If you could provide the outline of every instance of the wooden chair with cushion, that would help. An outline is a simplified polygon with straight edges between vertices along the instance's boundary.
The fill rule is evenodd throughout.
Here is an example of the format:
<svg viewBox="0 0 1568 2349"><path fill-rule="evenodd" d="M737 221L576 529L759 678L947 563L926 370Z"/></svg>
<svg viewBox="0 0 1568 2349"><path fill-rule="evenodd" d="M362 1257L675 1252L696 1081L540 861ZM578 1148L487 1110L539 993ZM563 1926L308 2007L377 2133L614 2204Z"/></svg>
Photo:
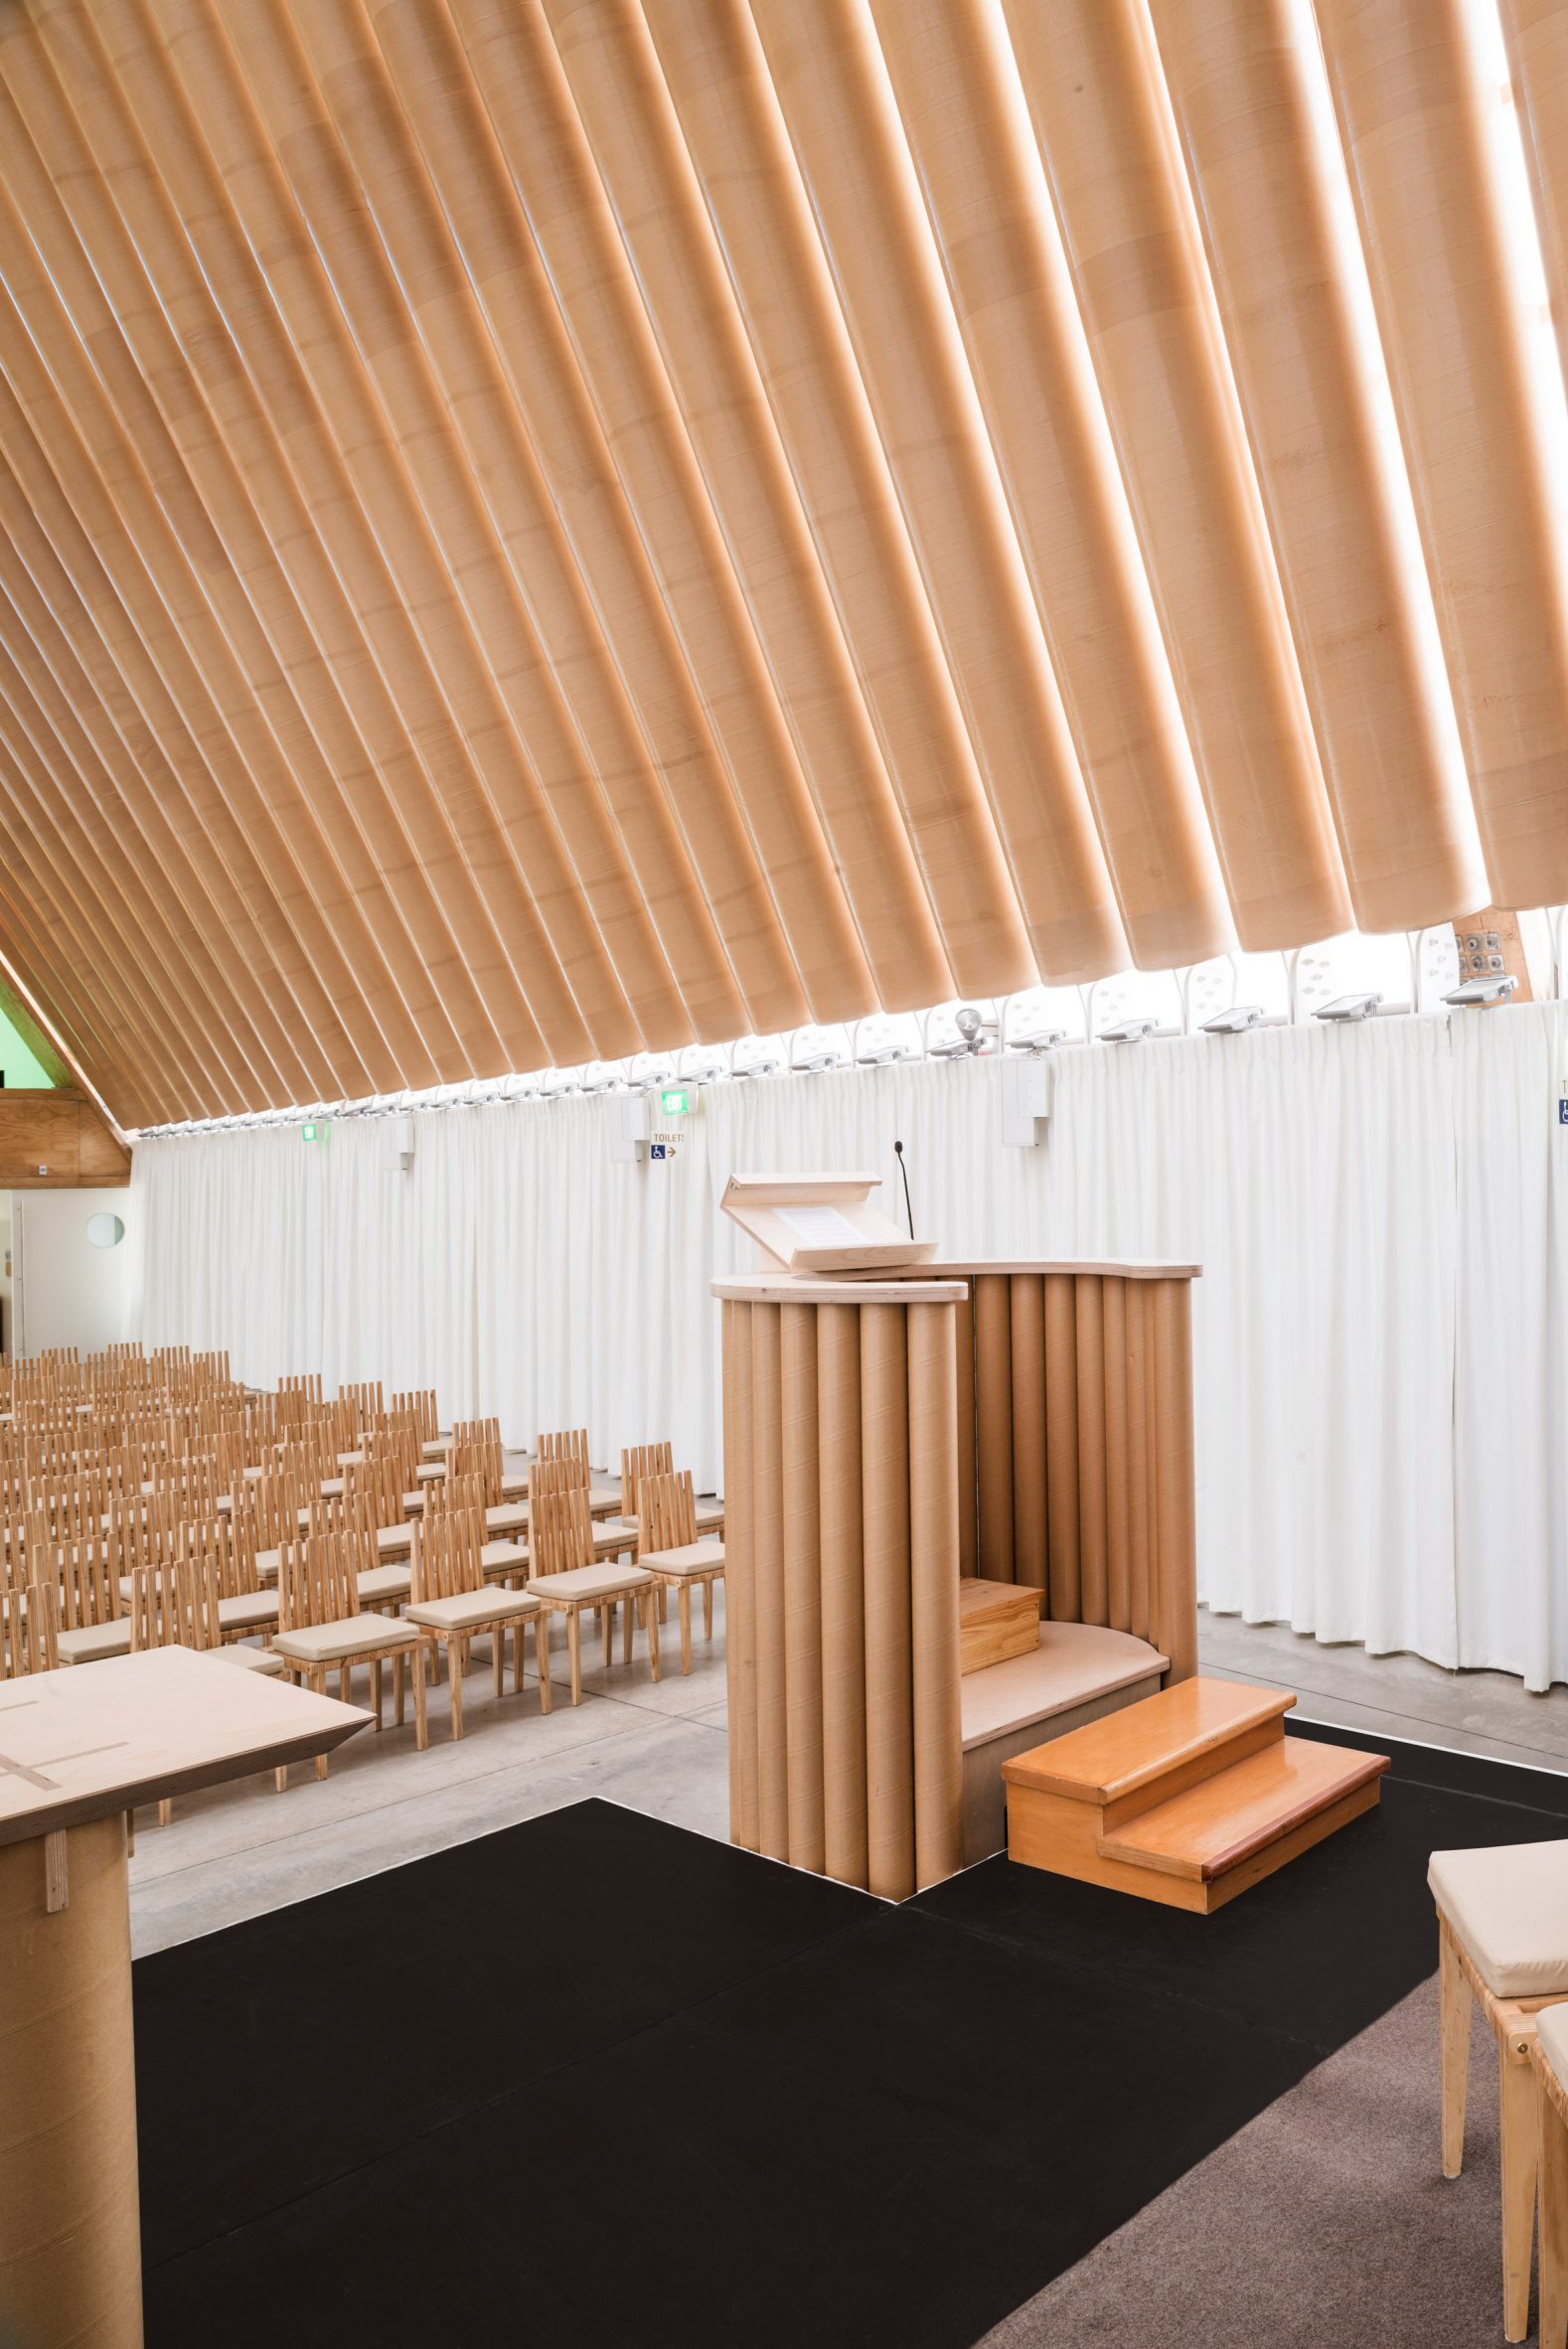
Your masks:
<svg viewBox="0 0 1568 2349"><path fill-rule="evenodd" d="M1496 2040L1498 2058L1504 2338L1514 2342L1526 2339L1537 2179L1538 2110L1531 2060L1540 2012L1568 2000L1568 1840L1432 1853L1427 1878L1438 1909L1442 2054L1442 2166L1445 2177L1458 2177L1462 2168L1472 2002L1478 2003Z"/></svg>
<svg viewBox="0 0 1568 2349"><path fill-rule="evenodd" d="M665 1589L674 1589L677 1593L683 1675L691 1671L691 1594L694 1587L702 1587L706 1639L711 1641L713 1622L713 1584L724 1576L724 1547L720 1541L699 1538L691 1472L645 1477L635 1489L639 1534L638 1562Z"/></svg>
<svg viewBox="0 0 1568 2349"><path fill-rule="evenodd" d="M178 1644L211 1653L216 1661L277 1677L283 1666L268 1650L227 1644L220 1614L221 1584L216 1558L187 1557L175 1560L165 1558L132 1570L127 1618L130 1652ZM172 1798L163 1798L158 1804L159 1824L167 1826L172 1815Z"/></svg>
<svg viewBox="0 0 1568 2349"><path fill-rule="evenodd" d="M522 1691L524 1629L533 1621L542 1712L552 1709L549 1670L548 1618L538 1597L525 1590L506 1590L487 1583L482 1560L485 1521L480 1506L433 1510L415 1529L411 1555L413 1594L405 1619L418 1627L437 1654L444 1644L448 1655L453 1740L463 1736L462 1686L471 1638L484 1633L491 1635L494 1696L502 1697L506 1632L513 1634L513 1689Z"/></svg>
<svg viewBox="0 0 1568 2349"><path fill-rule="evenodd" d="M211 1564L219 1596L218 1609L223 1640L239 1643L257 1635L268 1640L277 1626L278 1604L275 1589L264 1589L259 1581L252 1523L242 1511L238 1519L216 1517L187 1524L181 1531L178 1557Z"/></svg>
<svg viewBox="0 0 1568 2349"><path fill-rule="evenodd" d="M272 1645L290 1673L325 1695L327 1671L338 1668L340 1696L348 1702L353 1665L365 1662L371 1669L373 1709L378 1730L382 1722L381 1665L392 1661L394 1718L399 1727L403 1719L403 1664L406 1659L412 1672L418 1749L428 1745L422 1634L402 1617L390 1618L361 1610L358 1571L361 1554L356 1543L337 1535L310 1534L283 1544L279 1572L279 1630ZM316 1756L317 1777L327 1776L327 1756ZM278 1773L278 1785L286 1785L286 1768Z"/></svg>
<svg viewBox="0 0 1568 2349"><path fill-rule="evenodd" d="M0 1682L59 1667L57 1643L59 1624L58 1592L53 1582L29 1585L16 1584L0 1586Z"/></svg>
<svg viewBox="0 0 1568 2349"><path fill-rule="evenodd" d="M581 1704L581 1614L597 1610L602 1622L605 1663L609 1663L611 1608L620 1600L626 1601L624 1658L632 1661L634 1603L644 1626L653 1679L660 1677L658 1621L655 1578L642 1567L611 1561L596 1564L586 1486L563 1480L575 1476L575 1464L566 1462L552 1476L549 1464L536 1463L531 1482L530 1578L526 1586L548 1609L565 1615L572 1704Z"/></svg>
<svg viewBox="0 0 1568 2349"><path fill-rule="evenodd" d="M1564 2349L1568 2342L1568 2002L1539 2010L1535 2037L1531 2050L1537 2103L1540 2236L1538 2335L1539 2349Z"/></svg>
<svg viewBox="0 0 1568 2349"><path fill-rule="evenodd" d="M53 1566L60 1597L59 1656L62 1664L77 1665L128 1653L131 1645L130 1628L121 1606L122 1536L117 1528L54 1545ZM37 1543L29 1548L30 1561L38 1570L37 1579L43 1580L46 1556L35 1556Z"/></svg>
<svg viewBox="0 0 1568 2349"><path fill-rule="evenodd" d="M375 1506L371 1496L362 1489L354 1496L322 1497L309 1504L307 1530L313 1533L341 1536L353 1546L361 1608L395 1616L412 1592L409 1562L382 1560Z"/></svg>

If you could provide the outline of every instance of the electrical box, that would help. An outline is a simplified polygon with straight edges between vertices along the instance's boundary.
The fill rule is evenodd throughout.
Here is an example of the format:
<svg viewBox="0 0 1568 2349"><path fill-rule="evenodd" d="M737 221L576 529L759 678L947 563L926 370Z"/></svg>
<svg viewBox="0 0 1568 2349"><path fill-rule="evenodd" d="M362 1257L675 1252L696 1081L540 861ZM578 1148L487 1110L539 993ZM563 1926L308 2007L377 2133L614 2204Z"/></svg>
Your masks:
<svg viewBox="0 0 1568 2349"><path fill-rule="evenodd" d="M413 1116L407 1112L385 1117L381 1122L382 1165L385 1172L407 1173L411 1171L415 1153Z"/></svg>
<svg viewBox="0 0 1568 2349"><path fill-rule="evenodd" d="M650 1096L642 1092L619 1095L616 1100L617 1120L610 1147L611 1160L617 1163L640 1164L648 1158L650 1137Z"/></svg>
<svg viewBox="0 0 1568 2349"><path fill-rule="evenodd" d="M1056 1068L1052 1058L1019 1056L1002 1061L1000 1068L1000 1140L1005 1147L1035 1148L1041 1139L1040 1123L1051 1115Z"/></svg>

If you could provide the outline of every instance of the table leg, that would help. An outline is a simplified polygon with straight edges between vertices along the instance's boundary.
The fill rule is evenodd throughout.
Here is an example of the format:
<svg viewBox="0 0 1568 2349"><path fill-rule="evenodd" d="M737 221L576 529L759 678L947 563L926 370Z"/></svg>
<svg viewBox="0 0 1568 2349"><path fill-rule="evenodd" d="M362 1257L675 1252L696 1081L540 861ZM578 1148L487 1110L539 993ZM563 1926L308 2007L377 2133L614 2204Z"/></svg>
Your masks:
<svg viewBox="0 0 1568 2349"><path fill-rule="evenodd" d="M124 1813L67 1829L66 1904L49 1912L43 1837L0 1847L0 2339L25 2341L34 2349L91 2340L100 2349L141 2349L142 2325L130 1961Z"/></svg>

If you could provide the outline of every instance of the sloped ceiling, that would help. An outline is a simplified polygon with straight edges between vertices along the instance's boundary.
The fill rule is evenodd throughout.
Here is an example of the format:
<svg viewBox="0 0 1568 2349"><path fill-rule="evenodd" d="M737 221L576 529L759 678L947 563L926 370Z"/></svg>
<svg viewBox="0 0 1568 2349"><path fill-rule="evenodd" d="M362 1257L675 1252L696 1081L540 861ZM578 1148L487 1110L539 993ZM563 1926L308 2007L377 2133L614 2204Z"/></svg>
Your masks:
<svg viewBox="0 0 1568 2349"><path fill-rule="evenodd" d="M1568 0L0 0L0 955L125 1124L392 1090L1153 966L1568 896L1568 626L1562 497L1568 427L1544 296L1568 319Z"/></svg>

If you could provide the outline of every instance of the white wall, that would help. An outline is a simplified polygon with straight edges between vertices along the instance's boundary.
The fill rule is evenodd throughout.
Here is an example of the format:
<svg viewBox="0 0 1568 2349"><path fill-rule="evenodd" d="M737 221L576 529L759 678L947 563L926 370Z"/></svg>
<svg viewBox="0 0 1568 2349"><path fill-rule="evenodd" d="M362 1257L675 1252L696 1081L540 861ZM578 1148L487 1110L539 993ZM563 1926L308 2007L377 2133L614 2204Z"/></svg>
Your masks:
<svg viewBox="0 0 1568 2349"><path fill-rule="evenodd" d="M11 1194L14 1262L20 1269L16 1301L20 1308L14 1348L32 1355L53 1347L76 1347L84 1352L125 1340L130 1329L132 1278L132 1193L127 1187L21 1191ZM118 1215L126 1225L126 1237L113 1249L94 1248L85 1236L89 1219L100 1212Z"/></svg>

